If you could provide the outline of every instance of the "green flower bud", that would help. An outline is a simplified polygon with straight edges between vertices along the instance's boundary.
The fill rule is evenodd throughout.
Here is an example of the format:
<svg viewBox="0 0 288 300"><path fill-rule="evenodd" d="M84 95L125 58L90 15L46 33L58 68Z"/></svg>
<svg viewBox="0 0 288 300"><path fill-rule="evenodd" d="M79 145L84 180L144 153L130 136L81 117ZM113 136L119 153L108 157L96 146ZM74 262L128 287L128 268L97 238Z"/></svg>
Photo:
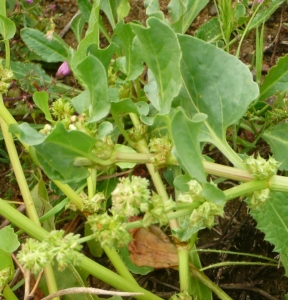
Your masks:
<svg viewBox="0 0 288 300"><path fill-rule="evenodd" d="M267 161L258 155L256 159L252 156L247 158L244 162L248 170L253 176L255 179L259 180L263 180L268 179L275 175L277 172L280 165L274 158L270 157L268 161Z"/></svg>
<svg viewBox="0 0 288 300"><path fill-rule="evenodd" d="M138 125L140 126L134 127L132 127L129 131L128 129L128 133L131 139L135 142L137 142L143 138L144 138L147 131L147 126L143 124Z"/></svg>
<svg viewBox="0 0 288 300"><path fill-rule="evenodd" d="M148 188L149 182L147 179L135 176L132 176L131 179L123 177L119 179L119 182L114 190L111 195L112 197L112 211L118 214L125 216L136 216L141 212L140 209L141 203L144 210L147 210L147 205L142 204L149 204L150 198L150 192Z"/></svg>
<svg viewBox="0 0 288 300"><path fill-rule="evenodd" d="M3 67L2 63L2 59L0 59L0 92L3 93L7 93L9 87L14 77L14 75L12 71Z"/></svg>
<svg viewBox="0 0 288 300"><path fill-rule="evenodd" d="M93 154L99 158L104 159L109 159L111 156L113 152L114 148L114 144L110 136L105 136L104 138L100 140L101 139L97 140L97 141L92 152Z"/></svg>
<svg viewBox="0 0 288 300"><path fill-rule="evenodd" d="M92 199L85 199L83 200L83 204L82 211L88 212L91 213L95 213L102 209L102 205L105 200L105 197L103 193L100 192L96 194L95 195Z"/></svg>
<svg viewBox="0 0 288 300"><path fill-rule="evenodd" d="M270 192L269 188L258 191L255 191L250 199L249 203L249 207L252 209L258 208L263 204L264 204L269 197Z"/></svg>
<svg viewBox="0 0 288 300"><path fill-rule="evenodd" d="M171 140L166 136L167 137L157 138L152 138L149 143L149 149L151 153L155 153L156 154L152 159L152 163L157 166L160 167L165 166L168 162L171 155L172 145L173 147Z"/></svg>
<svg viewBox="0 0 288 300"><path fill-rule="evenodd" d="M13 271L12 270L10 267L9 267L2 269L0 272L0 296L2 292L5 287L8 283L12 274Z"/></svg>
<svg viewBox="0 0 288 300"><path fill-rule="evenodd" d="M88 216L88 222L95 237L95 239L99 241L102 247L106 246L110 248L115 247L121 247L128 244L131 240L131 236L127 231L122 223L123 218L118 215L114 214L110 216L106 213L100 215L96 215L96 214Z"/></svg>

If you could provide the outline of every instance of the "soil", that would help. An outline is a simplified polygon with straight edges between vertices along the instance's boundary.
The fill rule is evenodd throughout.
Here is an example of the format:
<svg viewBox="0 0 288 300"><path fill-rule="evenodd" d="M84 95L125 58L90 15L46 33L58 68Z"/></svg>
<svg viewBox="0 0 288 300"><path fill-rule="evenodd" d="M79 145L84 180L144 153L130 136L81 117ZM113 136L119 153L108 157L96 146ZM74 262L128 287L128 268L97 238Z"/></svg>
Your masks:
<svg viewBox="0 0 288 300"><path fill-rule="evenodd" d="M204 230L200 231L197 245L199 249L203 249L200 256L203 267L213 264L228 261L248 262L257 260L250 257L244 256L228 255L221 252L217 253L205 252L204 249L212 249L256 254L276 259L278 254L273 252L273 246L264 240L264 235L256 229L256 223L250 216L246 204L240 198L227 203L224 218L218 218L216 226L211 230ZM282 267L276 268L264 266L235 265L210 269L204 272L208 277L220 286L232 299L243 300L285 299L285 295L288 291L288 280ZM288 13L287 6L282 5L271 17L267 22L265 28L265 45L263 73L267 72L275 63L277 59L288 52L288 41L287 28L280 25L288 21ZM179 281L177 271L169 269L155 271L145 276L135 276L142 286L164 298L168 298L179 290ZM62 14L55 19L56 31L59 33L77 12L76 0L58 0L52 1L44 0L43 5L57 4L55 10L47 13L52 15ZM16 183L11 181L11 172L9 164L0 163L0 198L21 199ZM255 36L252 32L244 42L241 52L241 60L249 66L253 57L255 41ZM138 20L145 24L146 16L143 1L131 0L131 11L126 21ZM193 34L198 27L216 14L212 0L207 7L203 10L189 29L189 33ZM65 35L65 40L72 48L77 48L77 43L70 29ZM108 289L110 287L90 277L90 284L95 287ZM168 1L159 1L162 10L166 14ZM106 266L110 266L109 261L103 257L97 260ZM223 163L221 156L215 153L216 162ZM138 171L146 174L145 166L141 166ZM101 46L105 46L107 42L102 36ZM105 23L109 32L109 24ZM1 149L4 145L0 140ZM226 189L230 187L227 183ZM218 299L215 295L213 299Z"/></svg>

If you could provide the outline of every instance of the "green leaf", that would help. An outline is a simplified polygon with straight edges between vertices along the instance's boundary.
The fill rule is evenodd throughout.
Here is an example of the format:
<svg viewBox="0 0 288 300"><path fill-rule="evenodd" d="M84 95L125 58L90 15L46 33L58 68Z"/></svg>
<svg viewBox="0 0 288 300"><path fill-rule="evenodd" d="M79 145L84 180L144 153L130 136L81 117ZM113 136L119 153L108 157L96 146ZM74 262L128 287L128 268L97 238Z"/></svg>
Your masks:
<svg viewBox="0 0 288 300"><path fill-rule="evenodd" d="M116 1L112 0L108 0L104 1L101 1L101 5L100 7L101 9L105 14L108 19L113 30L114 30L116 24L115 23L115 17L114 17L116 13Z"/></svg>
<svg viewBox="0 0 288 300"><path fill-rule="evenodd" d="M74 19L71 24L71 28L73 32L78 43L80 43L81 39L82 39L83 29L86 22L86 20L82 13L76 17Z"/></svg>
<svg viewBox="0 0 288 300"><path fill-rule="evenodd" d="M106 72L108 72L108 68L113 57L118 48L116 44L112 43L106 48L104 49L100 49L98 45L99 44L94 43L94 44L89 45L86 52L94 56L101 61L101 62L105 68Z"/></svg>
<svg viewBox="0 0 288 300"><path fill-rule="evenodd" d="M171 17L172 21L172 28L178 33L185 33L193 21L197 16L201 10L205 7L209 0L171 0L168 6L168 11Z"/></svg>
<svg viewBox="0 0 288 300"><path fill-rule="evenodd" d="M41 92L35 92L33 95L33 100L36 105L40 108L45 115L46 120L53 123L54 121L51 115L48 102L49 101L49 97L48 93L44 91L39 91Z"/></svg>
<svg viewBox="0 0 288 300"><path fill-rule="evenodd" d="M154 107L162 114L167 114L170 110L172 100L179 92L181 85L181 80L180 65L181 53L177 37L170 27L158 19L152 17L147 20L148 29L136 24L131 24L132 28L136 35L142 50L141 55L154 76L148 75L149 80L153 77L153 86L158 88L156 94L149 94L149 99Z"/></svg>
<svg viewBox="0 0 288 300"><path fill-rule="evenodd" d="M91 254L95 257L101 257L103 253L103 248L101 247L101 243L97 240L95 239L94 239L87 241L87 244ZM93 234L93 232L90 225L91 224L85 223L85 236L88 236Z"/></svg>
<svg viewBox="0 0 288 300"><path fill-rule="evenodd" d="M101 62L97 58L93 56L87 56L77 67L78 73L82 81L85 82L90 94L89 113L89 122L95 122L107 116L110 109L110 105L108 89L107 77L105 69Z"/></svg>
<svg viewBox="0 0 288 300"><path fill-rule="evenodd" d="M143 60L139 52L138 45L133 42L135 37L135 35L131 28L130 24L126 24L121 20L116 26L114 32L116 33L113 37L115 40L116 36L121 40L120 46L124 52L125 56L117 59L124 59L123 65L125 65L125 72L124 72L127 76L127 80L133 80L137 78L142 73L144 68L143 64Z"/></svg>
<svg viewBox="0 0 288 300"><path fill-rule="evenodd" d="M151 267L140 267L136 265L132 262L130 258L130 254L127 248L125 247L121 247L119 250L119 254L127 267L132 273L137 274L145 275L153 271L154 269Z"/></svg>
<svg viewBox="0 0 288 300"><path fill-rule="evenodd" d="M86 22L88 22L92 8L92 5L90 1L88 0L77 0L77 3L78 7L82 13L84 18Z"/></svg>
<svg viewBox="0 0 288 300"><path fill-rule="evenodd" d="M77 50L74 54L71 60L71 67L75 76L78 77L77 68L78 64L82 62L85 57L86 59L87 55L87 50L88 46L94 43L99 44L99 0L96 0L92 8L89 20L88 28L86 32L85 36L80 43L77 48Z"/></svg>
<svg viewBox="0 0 288 300"><path fill-rule="evenodd" d="M43 61L50 62L55 62L64 61L67 59L69 46L54 32L53 34L53 38L51 41L46 38L44 33L36 29L30 28L23 28L20 33L21 37L30 50L33 51L43 59Z"/></svg>
<svg viewBox="0 0 288 300"><path fill-rule="evenodd" d="M46 136L35 129L29 124L25 122L23 122L18 126L13 124L9 126L9 131L12 133L16 134L20 134L20 140L29 145L36 145L41 143L45 140Z"/></svg>
<svg viewBox="0 0 288 300"><path fill-rule="evenodd" d="M2 35L3 39L4 40L8 40L14 37L14 36L16 32L16 27L13 21L6 17L1 14L0 15L0 34Z"/></svg>
<svg viewBox="0 0 288 300"><path fill-rule="evenodd" d="M120 144L116 144L114 148L115 150L115 151L127 153L137 153L134 149L128 146ZM122 169L127 169L132 168L137 164L135 163L122 162L120 163L116 163L116 165L120 167Z"/></svg>
<svg viewBox="0 0 288 300"><path fill-rule="evenodd" d="M78 131L66 131L62 123L57 123L56 126L42 143L34 146L39 161L42 167L49 178L61 181L65 183L72 182L78 182L89 176L89 173L85 167L74 167L74 161L76 157L85 157L93 161L94 157L92 154L92 150L96 142L96 140L82 132Z"/></svg>
<svg viewBox="0 0 288 300"><path fill-rule="evenodd" d="M38 216L41 216L47 213L52 209L52 206L49 202L49 197L43 180L42 177L36 185L35 185L31 191L31 194ZM54 217L54 215L47 220L43 223L43 228L47 230L49 232L53 230L55 230Z"/></svg>
<svg viewBox="0 0 288 300"><path fill-rule="evenodd" d="M270 129L266 130L262 136L262 137L270 146L272 150L274 158L279 162L281 163L280 167L278 168L281 170L288 170L288 158L287 154L288 144L288 123L283 123L285 124L280 124L275 126Z"/></svg>
<svg viewBox="0 0 288 300"><path fill-rule="evenodd" d="M263 205L256 209L251 210L250 213L257 222L257 228L262 231L265 235L265 239L275 246L274 252L275 251L287 256L288 244L288 211L286 203L288 198L288 193L278 192L270 192L269 197Z"/></svg>
<svg viewBox="0 0 288 300"><path fill-rule="evenodd" d="M245 113L249 105L258 95L258 86L253 80L250 70L240 61L235 57L212 45L191 36L178 35L182 53L181 70L183 81L183 88L179 94L180 104L191 119L195 113L204 113L209 117L204 121L204 125L201 130L200 141L210 142L217 146L236 166L242 168L241 161L238 156L228 145L226 141L226 131L229 126L238 122Z"/></svg>
<svg viewBox="0 0 288 300"><path fill-rule="evenodd" d="M0 232L0 249L6 252L11 253L15 251L20 245L19 240L18 242L18 237L14 232L14 231L11 227L7 226L7 227L1 229ZM1 262L1 258L0 260Z"/></svg>
<svg viewBox="0 0 288 300"><path fill-rule="evenodd" d="M175 178L173 183L176 189L182 193L185 193L189 191L189 188L188 183L191 179L191 177L187 175L180 175Z"/></svg>
<svg viewBox="0 0 288 300"><path fill-rule="evenodd" d="M215 18L212 18L208 21L204 23L201 27L197 29L194 36L209 43L211 43L212 40L215 41L215 37L217 37L217 39L221 38L221 29L218 17L213 17Z"/></svg>
<svg viewBox="0 0 288 300"><path fill-rule="evenodd" d="M263 7L263 10L256 14L250 25L249 29L252 29L258 27L264 22L266 22L271 15L275 12L277 8L281 6L286 0L273 0L269 1L269 6L268 4Z"/></svg>
<svg viewBox="0 0 288 300"><path fill-rule="evenodd" d="M111 104L113 111L114 112L118 114L125 114L131 112L132 112L138 115L147 115L149 111L149 106L146 102L140 101L136 103L135 103L129 98L121 100L118 102L112 102Z"/></svg>
<svg viewBox="0 0 288 300"><path fill-rule="evenodd" d="M60 83L55 84L51 84L54 79L49 76L42 68L40 64L38 64L27 62L11 61L10 66L13 72L15 77L20 85L22 89L29 93L37 91L37 87L47 88L47 92L57 94L61 94L68 93L66 92L73 89L73 88Z"/></svg>
<svg viewBox="0 0 288 300"><path fill-rule="evenodd" d="M88 110L90 102L90 93L88 89L85 90L71 100L71 102L77 113L81 114L87 110Z"/></svg>
<svg viewBox="0 0 288 300"><path fill-rule="evenodd" d="M144 3L144 5L146 9L146 15L150 16L148 17L152 17L152 16L162 20L164 20L164 15L162 11L160 10L159 1L157 0L145 0Z"/></svg>
<svg viewBox="0 0 288 300"><path fill-rule="evenodd" d="M278 60L277 64L270 69L268 73L265 77L262 86L261 84L259 100L257 101L264 101L269 97L277 93L277 92L281 92L285 91L287 94L288 90L288 54L285 55Z"/></svg>
<svg viewBox="0 0 288 300"><path fill-rule="evenodd" d="M183 166L190 176L195 178L201 182L205 182L206 178L203 165L202 160L200 145L198 137L204 121L206 119L206 115L202 114L196 114L192 120L188 119L183 110L179 109L172 118L171 127L172 138L179 158L182 166Z"/></svg>
<svg viewBox="0 0 288 300"><path fill-rule="evenodd" d="M120 0L119 4L118 5L116 10L117 14L117 20L118 22L125 18L129 14L130 10L130 5L129 0Z"/></svg>

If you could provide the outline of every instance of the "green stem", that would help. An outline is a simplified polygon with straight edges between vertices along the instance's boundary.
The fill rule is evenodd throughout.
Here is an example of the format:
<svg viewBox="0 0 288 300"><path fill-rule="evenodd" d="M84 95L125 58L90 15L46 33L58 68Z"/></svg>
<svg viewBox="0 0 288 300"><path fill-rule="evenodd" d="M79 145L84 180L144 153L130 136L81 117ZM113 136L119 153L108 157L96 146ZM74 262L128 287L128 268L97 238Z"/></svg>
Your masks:
<svg viewBox="0 0 288 300"><path fill-rule="evenodd" d="M191 294L190 285L190 279L189 260L189 255L190 247L189 245L185 245L183 246L181 245L177 247L178 258L179 268L179 272L180 288L181 292L186 291L188 291L189 294Z"/></svg>
<svg viewBox="0 0 288 300"><path fill-rule="evenodd" d="M204 271L208 269L215 268L231 266L244 265L244 266L253 265L270 266L272 266L278 268L279 266L279 264L278 263L272 264L273 263L259 262L243 262L231 261L228 261L219 263L215 264L212 264L199 270L200 271Z"/></svg>
<svg viewBox="0 0 288 300"><path fill-rule="evenodd" d="M18 300L18 299L12 290L9 286L10 285L6 285L6 286L3 291L2 294L6 300Z"/></svg>
<svg viewBox="0 0 288 300"><path fill-rule="evenodd" d="M192 275L199 280L204 284L221 299L224 300L234 300L229 296L219 287L210 280L204 273L200 271L191 264L190 265L190 270Z"/></svg>
<svg viewBox="0 0 288 300"><path fill-rule="evenodd" d="M82 207L83 203L82 199L69 185L65 184L62 183L56 180L54 180L54 182L57 186L70 200L80 211L82 211Z"/></svg>
<svg viewBox="0 0 288 300"><path fill-rule="evenodd" d="M138 285L137 281L135 279L129 271L124 263L120 257L118 253L115 249L116 248L103 247L104 250L109 259L119 274L120 275L124 278L131 282L133 284Z"/></svg>

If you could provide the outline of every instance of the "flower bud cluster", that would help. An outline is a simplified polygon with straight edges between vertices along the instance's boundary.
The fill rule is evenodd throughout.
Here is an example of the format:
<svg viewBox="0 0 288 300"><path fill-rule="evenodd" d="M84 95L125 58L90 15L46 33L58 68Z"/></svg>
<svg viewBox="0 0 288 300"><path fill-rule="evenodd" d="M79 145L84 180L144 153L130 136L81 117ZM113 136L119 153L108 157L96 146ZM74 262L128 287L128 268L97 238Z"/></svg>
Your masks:
<svg viewBox="0 0 288 300"><path fill-rule="evenodd" d="M143 218L143 225L144 227L148 227L152 224L156 223L157 222L162 226L168 224L169 220L167 216L167 213L175 208L175 203L171 198L164 203L162 198L159 194L153 193L149 207L146 212Z"/></svg>
<svg viewBox="0 0 288 300"><path fill-rule="evenodd" d="M3 67L2 65L2 61L0 58L0 93L7 93L9 87L14 77L14 75L12 71Z"/></svg>
<svg viewBox="0 0 288 300"><path fill-rule="evenodd" d="M110 136L106 136L101 139L98 139L92 151L93 154L97 157L101 159L109 159L111 156L113 152L114 148L114 144Z"/></svg>
<svg viewBox="0 0 288 300"><path fill-rule="evenodd" d="M268 179L275 175L281 163L277 162L273 157L269 157L269 160L267 161L258 155L259 156L255 159L254 157L248 157L244 162L248 170L253 176L255 179L259 180L263 180Z"/></svg>
<svg viewBox="0 0 288 300"><path fill-rule="evenodd" d="M252 209L259 208L262 204L266 204L265 203L269 197L270 191L271 190L267 188L259 191L255 191L250 199L249 203L249 207Z"/></svg>
<svg viewBox="0 0 288 300"><path fill-rule="evenodd" d="M189 218L189 225L193 227L202 228L206 227L211 228L214 223L214 218L216 215L221 216L223 215L223 205L217 205L214 203L206 200L202 193L203 187L195 180L191 180L188 182L189 190L187 193L180 193L177 202L188 203L198 202L201 204L197 208L193 210Z"/></svg>
<svg viewBox="0 0 288 300"><path fill-rule="evenodd" d="M43 129L39 130L39 132L45 134L45 135L49 135L50 134L52 130L52 126L49 124L45 124Z"/></svg>
<svg viewBox="0 0 288 300"><path fill-rule="evenodd" d="M75 112L75 111L68 99L66 99L60 98L53 102L51 109L51 112L54 117L59 121L63 122L63 123L67 129L68 128L71 122L71 117Z"/></svg>
<svg viewBox="0 0 288 300"><path fill-rule="evenodd" d="M78 251L82 248L82 245L78 244L78 240L81 235L75 235L71 233L63 237L64 232L63 230L57 231L55 230L50 232L42 242L36 240L31 238L27 239L26 243L22 245L22 249L18 252L17 257L19 261L25 269L31 270L33 273L37 273L43 269L47 264L53 264L55 258L58 263L58 270L64 270L69 263L76 265L80 262L81 256Z"/></svg>
<svg viewBox="0 0 288 300"><path fill-rule="evenodd" d="M106 246L110 248L115 247L121 247L128 244L132 240L130 235L123 224L123 218L116 214L109 215L106 213L103 214L95 214L88 216L87 220L91 227L92 232L95 237L95 239L99 241L102 247Z"/></svg>
<svg viewBox="0 0 288 300"><path fill-rule="evenodd" d="M102 205L105 200L105 197L103 193L99 192L94 195L92 199L83 199L83 202L82 211L87 212L92 214L97 212L101 210L103 208Z"/></svg>
<svg viewBox="0 0 288 300"><path fill-rule="evenodd" d="M152 197L149 188L149 182L147 179L135 176L132 176L131 179L127 178L120 178L120 181L111 195L112 197L112 212L125 218L136 216L142 213L145 213L143 220L143 226L147 227L154 223L158 222L163 225L168 223L167 213L175 208L175 202L171 199L170 199L164 203L162 197L154 192Z"/></svg>
<svg viewBox="0 0 288 300"><path fill-rule="evenodd" d="M8 283L12 274L12 269L9 267L5 268L0 271L0 296L2 292L5 287Z"/></svg>
<svg viewBox="0 0 288 300"><path fill-rule="evenodd" d="M135 176L132 176L131 179L127 177L123 177L119 179L119 182L115 189L111 194L112 198L112 210L117 214L128 217L132 216L136 216L142 212L146 212L148 210L150 203L150 192L148 188L149 186L149 182L147 179Z"/></svg>
<svg viewBox="0 0 288 300"><path fill-rule="evenodd" d="M158 138L152 138L149 143L149 149L151 153L155 153L155 155L152 160L153 164L159 167L162 167L168 164L169 158L171 156L172 144L171 139L170 141L169 137L165 136L166 137Z"/></svg>
<svg viewBox="0 0 288 300"><path fill-rule="evenodd" d="M130 138L135 142L137 142L143 138L144 138L147 131L147 126L143 124L138 125L140 126L134 127L133 127L129 130L128 131Z"/></svg>

